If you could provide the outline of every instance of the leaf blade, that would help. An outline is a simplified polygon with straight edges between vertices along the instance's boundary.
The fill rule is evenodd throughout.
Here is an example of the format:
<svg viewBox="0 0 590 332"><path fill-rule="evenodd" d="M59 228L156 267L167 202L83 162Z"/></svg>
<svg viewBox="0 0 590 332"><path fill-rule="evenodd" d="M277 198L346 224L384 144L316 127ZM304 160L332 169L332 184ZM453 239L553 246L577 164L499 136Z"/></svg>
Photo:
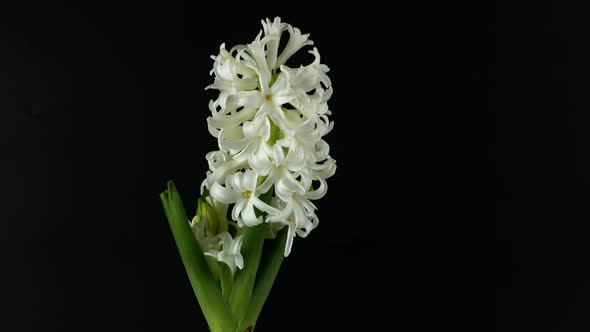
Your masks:
<svg viewBox="0 0 590 332"><path fill-rule="evenodd" d="M220 281L222 294L225 300L228 302L231 294L233 283L233 278L232 273L229 267L225 264L220 264Z"/></svg>
<svg viewBox="0 0 590 332"><path fill-rule="evenodd" d="M195 294L205 317L212 331L235 332L236 324L227 303L223 298L209 269L202 251L193 234L183 205L179 195L173 183L169 181L167 190L160 195L168 220L171 229L184 266Z"/></svg>
<svg viewBox="0 0 590 332"><path fill-rule="evenodd" d="M232 291L230 297L229 304L234 317L242 317L248 307L252 293L261 256L263 247L265 228L266 224L261 224L253 227L249 227L244 231L242 249L242 255L244 259L244 268L237 273L235 277Z"/></svg>
<svg viewBox="0 0 590 332"><path fill-rule="evenodd" d="M284 252L288 233L288 229L283 229L277 236L275 239L268 256L261 268L259 272L248 308L244 315L239 322L237 331L243 331L250 327L254 328L263 306L267 299L284 259Z"/></svg>

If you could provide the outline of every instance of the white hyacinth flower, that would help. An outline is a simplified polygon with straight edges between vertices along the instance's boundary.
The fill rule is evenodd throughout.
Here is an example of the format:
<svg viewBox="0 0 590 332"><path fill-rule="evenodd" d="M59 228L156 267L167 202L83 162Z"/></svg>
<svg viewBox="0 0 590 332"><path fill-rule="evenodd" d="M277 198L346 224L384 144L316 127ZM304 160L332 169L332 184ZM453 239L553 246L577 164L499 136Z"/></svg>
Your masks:
<svg viewBox="0 0 590 332"><path fill-rule="evenodd" d="M272 238L283 228L287 227L288 236L284 256L289 255L295 236L305 237L317 226L319 221L315 213L316 207L311 201L323 197L328 189L326 179L332 176L336 169L336 162L329 154L329 144L322 138L332 130L333 124L328 117L332 114L327 104L332 94L331 82L327 74L330 68L322 64L318 48L309 49L315 60L308 65L288 64L292 56L303 48L313 44L308 35L277 18L272 21L268 19L262 22L263 28L251 44L235 46L228 51L222 43L218 56L211 56L215 63L211 72L215 82L206 88L219 90L219 98L210 102L211 115L207 120L210 133L218 139L219 151L210 152L207 157L210 170L201 190L213 207L217 204L231 210L231 219L237 223L234 237L228 232L221 232L205 242L202 235L200 242L207 243L206 254L228 265L233 270L244 267L240 250L243 228L269 223L268 232ZM281 51L280 40L285 37L289 38Z"/></svg>
<svg viewBox="0 0 590 332"><path fill-rule="evenodd" d="M244 265L244 261L242 256L240 252L242 240L242 235L236 236L235 240L228 232L223 232L218 235L220 242L219 244L222 246L222 250L211 249L204 253L207 256L216 257L217 261L225 263L230 269L232 273L235 273L236 267L242 269Z"/></svg>
<svg viewBox="0 0 590 332"><path fill-rule="evenodd" d="M275 214L279 211L260 200L256 195L256 191L258 175L253 170L248 170L244 172L239 172L231 176L226 178L225 187L215 183L209 188L211 196L213 199L226 204L234 204L232 212L232 219L238 221L238 225L256 226L262 222L262 217L257 217L254 210L254 207L271 214Z"/></svg>

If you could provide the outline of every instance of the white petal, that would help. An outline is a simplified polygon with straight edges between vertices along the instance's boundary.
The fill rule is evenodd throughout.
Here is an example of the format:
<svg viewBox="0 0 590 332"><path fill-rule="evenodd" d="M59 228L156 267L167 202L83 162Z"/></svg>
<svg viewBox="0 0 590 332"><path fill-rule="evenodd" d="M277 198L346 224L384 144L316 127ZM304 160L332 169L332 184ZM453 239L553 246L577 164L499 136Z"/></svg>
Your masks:
<svg viewBox="0 0 590 332"><path fill-rule="evenodd" d="M321 163L314 163L310 164L310 168L313 172L314 176L319 177L326 179L332 176L335 172L337 167L336 165L336 161L333 159L329 158Z"/></svg>
<svg viewBox="0 0 590 332"><path fill-rule="evenodd" d="M238 153L234 155L234 159L237 160L244 161L248 159L254 153L255 153L258 148L260 144L260 140L258 139L246 139L247 143L245 147Z"/></svg>
<svg viewBox="0 0 590 332"><path fill-rule="evenodd" d="M277 56L279 43L279 39L281 34L286 27L286 24L282 23L279 17L276 17L272 23L268 18L264 21L262 21L265 36L273 36L277 39L269 40L266 45L267 53L267 61L269 68L274 69L276 65Z"/></svg>
<svg viewBox="0 0 590 332"><path fill-rule="evenodd" d="M268 117L263 117L263 121L257 132L258 137L259 136L266 142L270 139L271 129L270 121Z"/></svg>
<svg viewBox="0 0 590 332"><path fill-rule="evenodd" d="M244 139L241 127L227 127L220 130L218 138L218 144L222 150L226 151L227 149L224 147L227 145L229 150L232 144L245 144L243 143L238 143Z"/></svg>
<svg viewBox="0 0 590 332"><path fill-rule="evenodd" d="M210 170L214 170L225 163L227 155L224 153L220 151L212 151L208 153L207 152L206 158Z"/></svg>
<svg viewBox="0 0 590 332"><path fill-rule="evenodd" d="M237 100L237 104L241 106L243 106L247 108L257 108L261 106L264 102L264 100L262 94L258 91L250 91L246 92L242 92Z"/></svg>
<svg viewBox="0 0 590 332"><path fill-rule="evenodd" d="M307 216L307 220L304 226L296 230L297 235L303 238L307 237L312 230L316 228L319 223L319 220L315 214L308 214Z"/></svg>
<svg viewBox="0 0 590 332"><path fill-rule="evenodd" d="M291 222L289 225L288 232L285 249L284 255L285 257L289 256L290 253L292 248L293 242L295 235L295 227Z"/></svg>
<svg viewBox="0 0 590 332"><path fill-rule="evenodd" d="M213 183L209 190L210 194L214 199L223 203L229 204L234 203L239 199L240 195L239 193L223 187L217 183Z"/></svg>
<svg viewBox="0 0 590 332"><path fill-rule="evenodd" d="M263 211L269 214L275 215L281 212L277 209L267 204L262 201L257 197L254 196L250 198L250 202L251 200L254 206L255 206L262 211Z"/></svg>
<svg viewBox="0 0 590 332"><path fill-rule="evenodd" d="M304 209L300 204L296 203L293 206L293 211L295 218L295 222L297 227L301 227L304 226L307 219L306 217L306 213Z"/></svg>
<svg viewBox="0 0 590 332"><path fill-rule="evenodd" d="M329 155L330 150L329 145L322 139L315 143L316 159L317 160L322 160L326 159Z"/></svg>
<svg viewBox="0 0 590 332"><path fill-rule="evenodd" d="M227 177L225 182L226 186L226 188L228 188L240 194L244 192L242 185L243 172L239 172Z"/></svg>
<svg viewBox="0 0 590 332"><path fill-rule="evenodd" d="M255 226L261 223L260 219L256 217L252 200L252 198L247 200L246 199L246 204L241 212L241 218L245 225L250 226L250 227Z"/></svg>
<svg viewBox="0 0 590 332"><path fill-rule="evenodd" d="M289 149L289 150L286 157L287 162L287 166L290 171L298 171L304 168L306 163L305 155L302 149Z"/></svg>
<svg viewBox="0 0 590 332"><path fill-rule="evenodd" d="M306 193L306 197L313 200L317 200L321 198L326 194L327 190L327 182L323 179L321 178L315 179L320 182L320 187Z"/></svg>
<svg viewBox="0 0 590 332"><path fill-rule="evenodd" d="M219 251L212 249L211 250L204 252L205 257L206 256L210 256L213 257L217 259L219 252Z"/></svg>
<svg viewBox="0 0 590 332"><path fill-rule="evenodd" d="M227 232L223 232L219 234L218 235L222 241L223 247L223 251L228 251L231 249L233 241L233 239L229 233Z"/></svg>
<svg viewBox="0 0 590 332"><path fill-rule="evenodd" d="M267 116L261 116L254 119L243 124L243 132L245 137L253 138L260 137L264 139L264 141L268 141L270 137L270 133L271 129L270 122Z"/></svg>
<svg viewBox="0 0 590 332"><path fill-rule="evenodd" d="M248 162L251 168L257 173L262 176L267 176L270 172L273 166L269 158L265 152L263 148L259 147L255 153L250 156ZM266 143L261 143L264 144Z"/></svg>
<svg viewBox="0 0 590 332"><path fill-rule="evenodd" d="M273 102L277 105L283 105L287 103L295 98L295 95L293 94L288 94L290 95L277 96L273 96Z"/></svg>
<svg viewBox="0 0 590 332"><path fill-rule="evenodd" d="M292 201L291 200L294 193L286 184L282 177L280 179L275 182L275 193L277 197L286 202Z"/></svg>
<svg viewBox="0 0 590 332"><path fill-rule="evenodd" d="M244 266L244 262L243 257L240 252L234 256L234 258L236 267L241 270Z"/></svg>
<svg viewBox="0 0 590 332"><path fill-rule="evenodd" d="M304 195L308 188L303 186L295 177L296 175L292 174L292 173L285 169L283 169L282 176L281 178L284 183L285 186L289 191Z"/></svg>
<svg viewBox="0 0 590 332"><path fill-rule="evenodd" d="M246 190L254 192L256 191L257 182L258 178L258 174L252 170L246 170L243 175L242 182L243 189Z"/></svg>
<svg viewBox="0 0 590 332"><path fill-rule="evenodd" d="M284 156L283 146L275 143L271 150L272 152L272 157L274 161L276 166L281 166L286 164L285 155Z"/></svg>
<svg viewBox="0 0 590 332"><path fill-rule="evenodd" d="M207 123L215 128L236 127L245 122L251 119L255 115L258 110L255 108L248 108L233 114L229 115L215 115L211 117L207 118Z"/></svg>
<svg viewBox="0 0 590 332"><path fill-rule="evenodd" d="M276 168L272 168L267 177L262 184L258 187L258 191L262 193L265 193L272 187L279 176L279 171L276 170Z"/></svg>
<svg viewBox="0 0 590 332"><path fill-rule="evenodd" d="M277 66L283 65L290 57L302 47L306 45L310 45L314 43L310 40L308 40L309 34L302 35L299 29L289 26L288 30L290 34L290 37L287 44L285 48L277 60Z"/></svg>
<svg viewBox="0 0 590 332"><path fill-rule="evenodd" d="M240 235L235 238L233 243L231 247L231 253L234 254L240 254L242 241L243 239L243 235Z"/></svg>
<svg viewBox="0 0 590 332"><path fill-rule="evenodd" d="M218 144L222 151L235 153L235 151L240 151L244 149L248 144L250 139L244 138L241 139L231 140L224 140L222 139L218 140Z"/></svg>
<svg viewBox="0 0 590 332"><path fill-rule="evenodd" d="M248 50L252 56L256 63L257 68L260 76L261 83L270 81L270 70L267 63L265 53L265 44L269 41L273 39L278 39L274 36L266 36L261 39L261 33L256 37L255 41L248 45ZM264 93L264 86L263 91Z"/></svg>
<svg viewBox="0 0 590 332"><path fill-rule="evenodd" d="M285 126L286 119L285 121L285 116L282 110L279 106L273 104L268 106L268 102L265 106L269 107L267 108L261 108L261 112L264 109L268 114L273 122L280 128L284 131L288 131L288 129L290 129Z"/></svg>
<svg viewBox="0 0 590 332"><path fill-rule="evenodd" d="M287 78L287 76L282 73L280 73L277 78L277 79L271 88L271 92L273 96L273 101L276 96L283 96L291 94L290 91L289 86L289 82Z"/></svg>
<svg viewBox="0 0 590 332"><path fill-rule="evenodd" d="M245 199L241 198L236 202L232 210L232 219L235 220L239 220L239 216L242 212L247 202Z"/></svg>
<svg viewBox="0 0 590 332"><path fill-rule="evenodd" d="M274 215L270 215L267 217L267 221L270 222L286 222L287 219L291 216L292 212L292 206L293 204L290 200L287 204L278 214Z"/></svg>

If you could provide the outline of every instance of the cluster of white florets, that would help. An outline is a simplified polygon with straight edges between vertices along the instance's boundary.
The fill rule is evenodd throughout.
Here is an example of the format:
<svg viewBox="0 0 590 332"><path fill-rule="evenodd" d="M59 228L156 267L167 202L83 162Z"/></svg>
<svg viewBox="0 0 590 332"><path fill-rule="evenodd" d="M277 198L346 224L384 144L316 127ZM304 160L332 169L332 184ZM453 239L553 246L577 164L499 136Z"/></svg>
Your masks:
<svg viewBox="0 0 590 332"><path fill-rule="evenodd" d="M211 72L215 78L214 83L206 88L219 90L219 98L210 102L211 115L207 120L210 133L218 139L219 150L208 153L207 158L210 170L203 184L202 192L209 195L204 202L218 217L225 220L229 209L235 232L224 230L216 234L206 230L206 214L201 214L199 220L193 220L193 229L206 254L226 263L233 269L244 266L240 251L242 228L268 223L274 233L287 226L288 232L285 256L290 253L295 235L305 237L319 224L312 201L323 197L327 190L326 179L332 176L336 169L336 164L329 154L329 145L322 139L334 127L328 117L331 113L327 103L333 92L328 74L329 68L321 62L317 47L309 51L316 59L310 64L292 68L285 65L292 55L305 46L314 45L306 34L275 17L274 21L262 21L263 29L251 44L234 46L229 51L221 44L219 55L213 56L214 66ZM282 50L278 50L282 35L288 35L288 40Z"/></svg>

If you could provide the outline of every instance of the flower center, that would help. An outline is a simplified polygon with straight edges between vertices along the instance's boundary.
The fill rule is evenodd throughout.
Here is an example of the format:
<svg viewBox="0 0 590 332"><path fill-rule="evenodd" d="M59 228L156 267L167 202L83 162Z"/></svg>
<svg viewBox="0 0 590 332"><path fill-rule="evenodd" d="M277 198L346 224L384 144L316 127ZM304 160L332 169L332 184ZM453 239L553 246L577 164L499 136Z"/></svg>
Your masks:
<svg viewBox="0 0 590 332"><path fill-rule="evenodd" d="M268 94L269 95L265 95L264 99L268 102L271 102L272 100L272 95Z"/></svg>
<svg viewBox="0 0 590 332"><path fill-rule="evenodd" d="M251 198L253 194L253 192L251 191L247 191L243 192L243 197L246 198Z"/></svg>

